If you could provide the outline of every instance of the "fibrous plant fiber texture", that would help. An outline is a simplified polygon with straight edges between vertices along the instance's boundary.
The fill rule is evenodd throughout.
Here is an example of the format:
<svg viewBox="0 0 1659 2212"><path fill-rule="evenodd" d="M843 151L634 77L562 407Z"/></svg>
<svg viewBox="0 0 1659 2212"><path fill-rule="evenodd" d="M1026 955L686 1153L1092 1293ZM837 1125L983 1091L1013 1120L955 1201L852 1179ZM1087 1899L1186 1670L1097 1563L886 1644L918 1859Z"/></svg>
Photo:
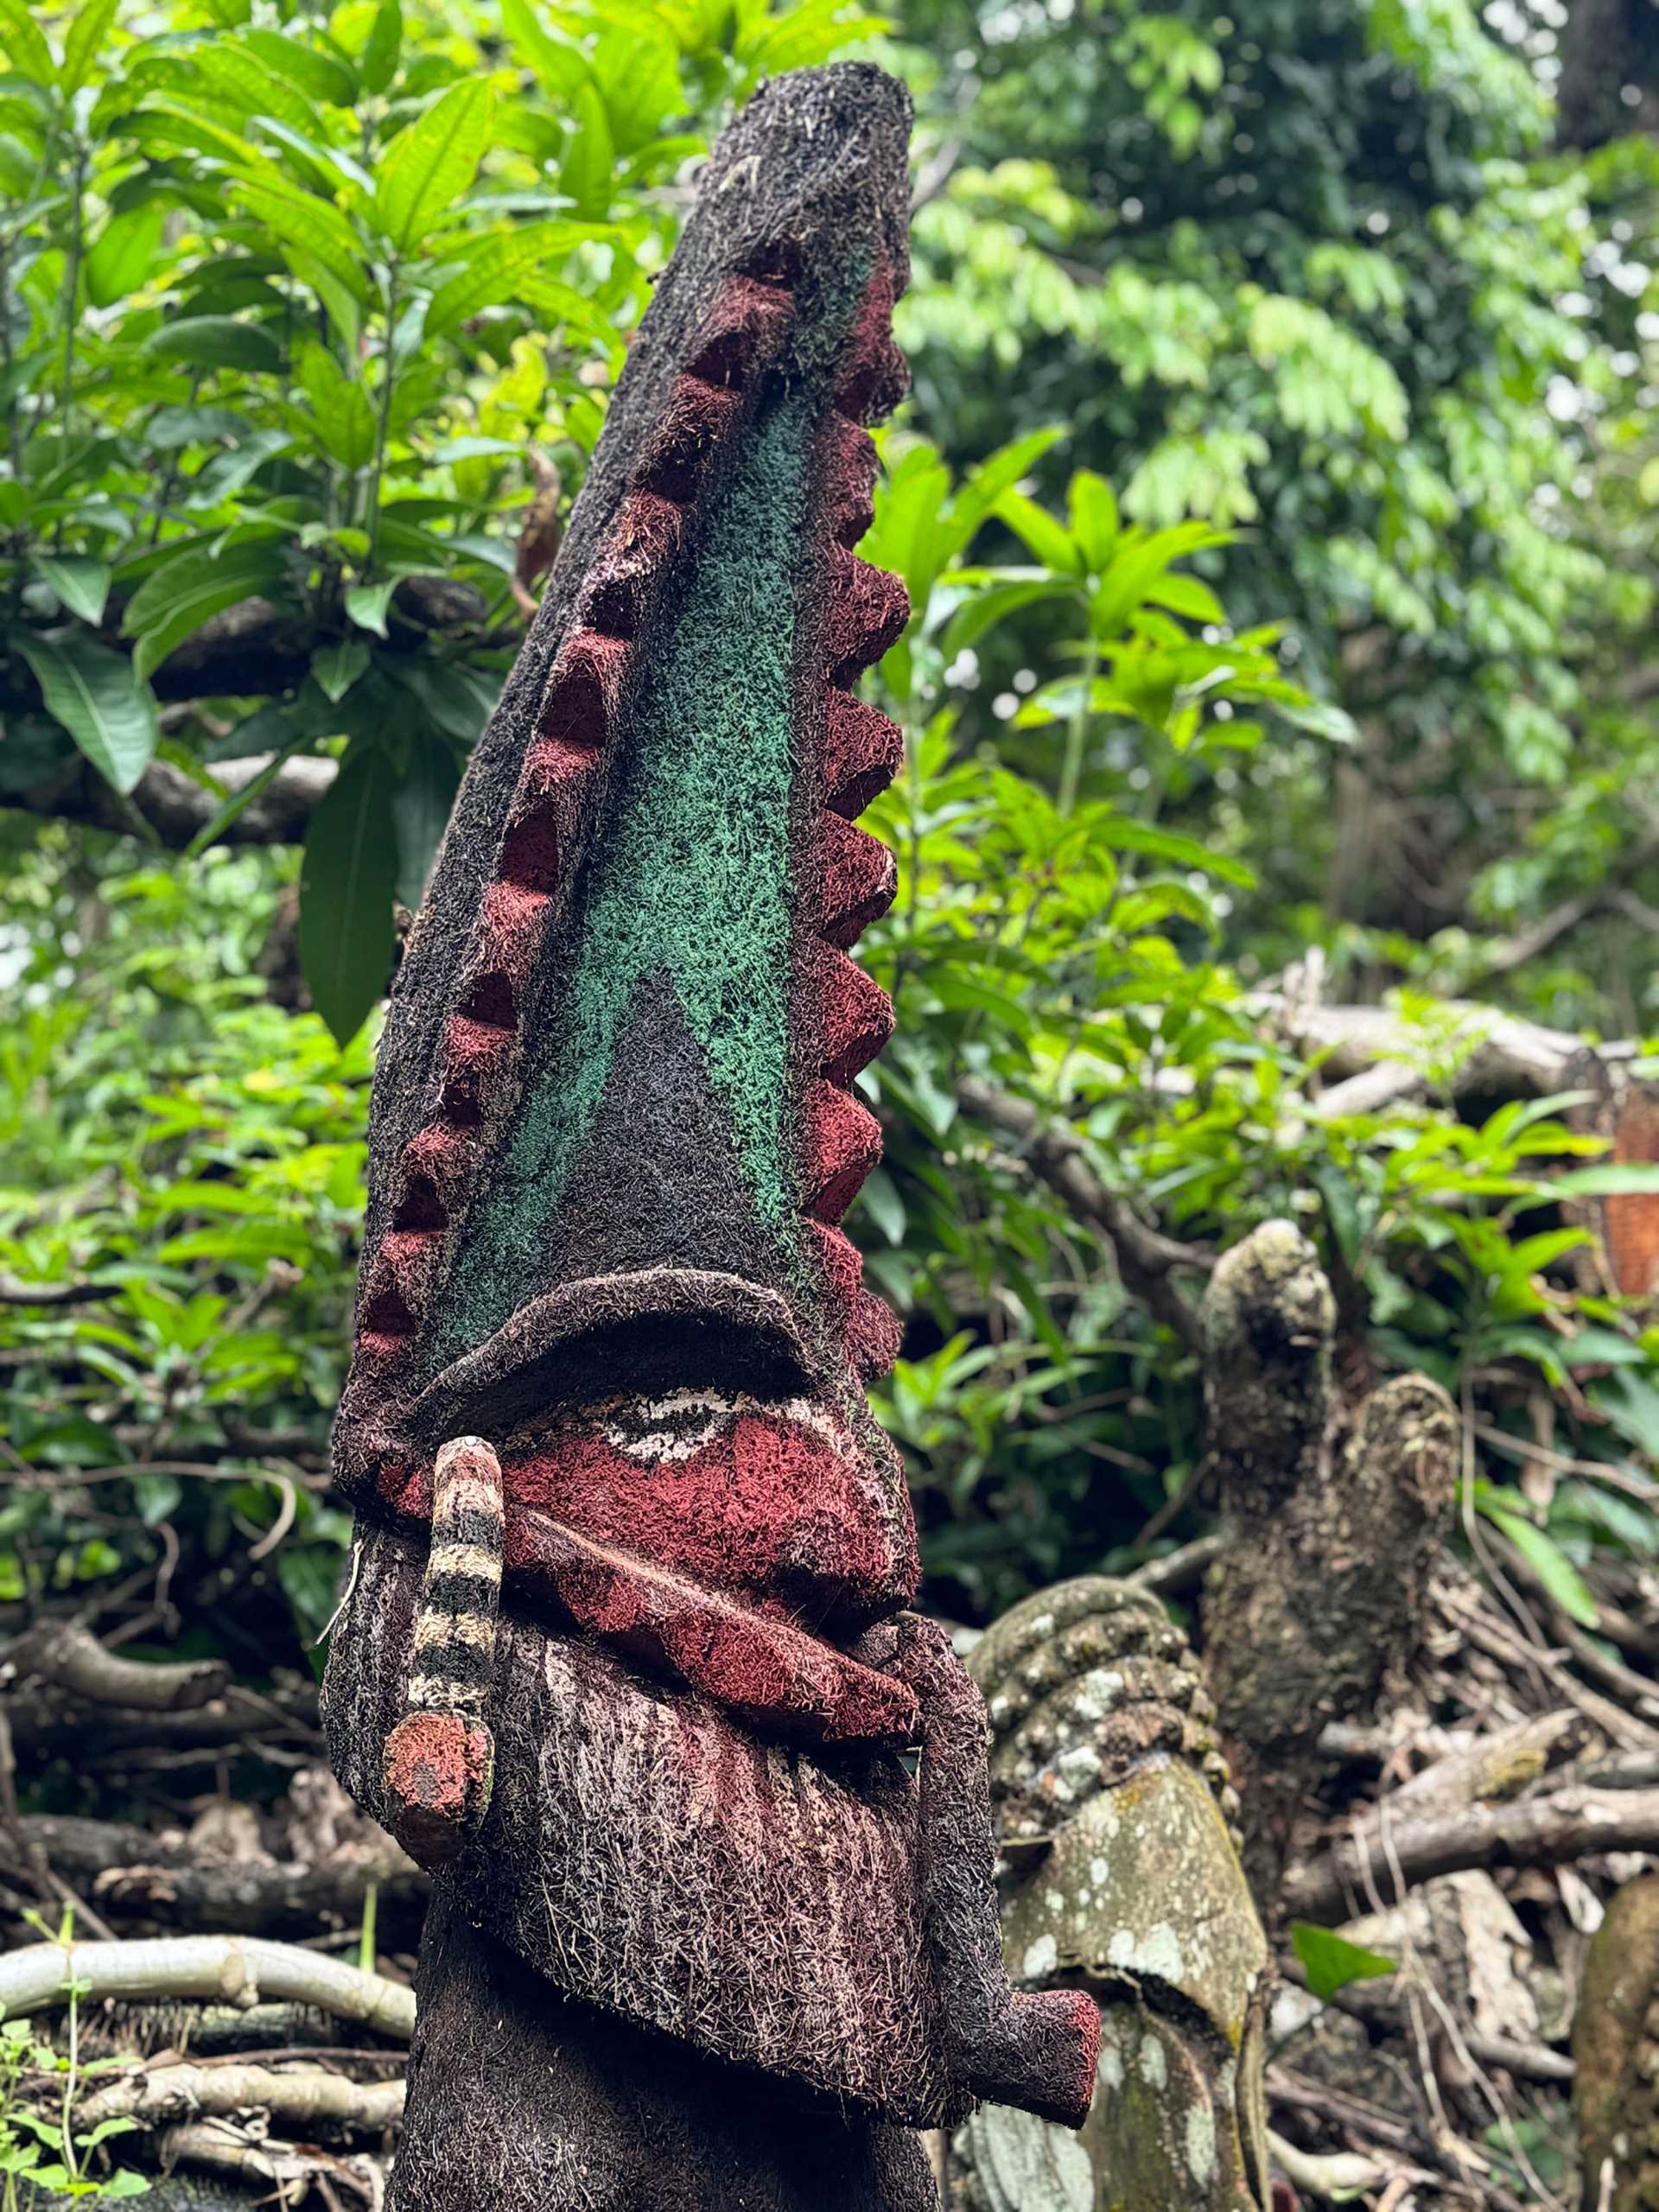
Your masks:
<svg viewBox="0 0 1659 2212"><path fill-rule="evenodd" d="M388 2209L394 2212L931 2212L938 2193L918 2136L789 2094L765 2078L701 2059L664 2037L613 2019L559 1993L469 1925L454 1897L441 1889L432 1906L418 1980L422 2012L412 2052L408 2123Z"/></svg>
<svg viewBox="0 0 1659 2212"><path fill-rule="evenodd" d="M915 1789L899 1757L883 1752L824 1758L748 1737L709 1700L650 1681L594 1644L504 1620L490 1703L498 1773L487 1817L447 1878L467 1914L563 1988L698 2046L920 2126L936 2119L953 2095L944 2063L940 1992L928 1971L917 1918ZM373 1650L376 1663L329 1681L330 1754L348 1789L378 1813L382 1783L369 1751L393 1724L420 1587L419 1554L387 1534L365 1545L343 1628L354 1648Z"/></svg>
<svg viewBox="0 0 1659 2212"><path fill-rule="evenodd" d="M880 73L851 65L782 80L759 98L715 150L694 215L639 335L535 626L468 774L396 989L372 1108L370 1211L341 1455L359 1475L416 1389L499 1331L529 1299L563 1283L677 1261L776 1288L796 1311L821 1386L852 1402L845 1370L891 1351L891 1330L859 1292L856 1255L834 1224L876 1155L874 1124L845 1086L886 1037L891 1009L842 950L892 895L892 857L847 819L892 771L898 736L848 690L905 622L903 590L850 552L868 518L874 453L862 426L903 388L887 316L905 276L906 102Z"/></svg>

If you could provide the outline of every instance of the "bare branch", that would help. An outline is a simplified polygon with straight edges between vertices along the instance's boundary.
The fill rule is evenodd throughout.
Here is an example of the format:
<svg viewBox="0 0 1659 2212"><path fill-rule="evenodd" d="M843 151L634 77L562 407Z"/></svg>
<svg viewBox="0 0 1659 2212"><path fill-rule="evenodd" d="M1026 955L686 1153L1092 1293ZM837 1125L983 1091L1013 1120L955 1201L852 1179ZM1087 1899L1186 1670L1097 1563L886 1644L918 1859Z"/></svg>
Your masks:
<svg viewBox="0 0 1659 2212"><path fill-rule="evenodd" d="M1032 1168L1077 1215L1101 1230L1113 1246L1124 1286L1192 1349L1201 1346L1201 1331L1196 1311L1176 1289L1170 1277L1177 1271L1208 1274L1214 1257L1203 1249L1174 1241L1142 1222L1128 1202L1109 1191L1088 1163L1083 1140L1071 1130L1046 1124L1036 1105L969 1076L957 1084L957 1096L964 1110L1014 1139Z"/></svg>
<svg viewBox="0 0 1659 2212"><path fill-rule="evenodd" d="M140 1662L109 1651L86 1627L72 1621L29 1632L7 1649L0 1665L15 1678L36 1676L95 1703L158 1713L194 1709L208 1704L225 1690L230 1672L224 1662Z"/></svg>
<svg viewBox="0 0 1659 2212"><path fill-rule="evenodd" d="M0 1955L0 2012L10 2019L60 2005L69 1981L81 1985L87 1999L149 2002L175 1998L228 2003L244 2009L262 1999L310 2005L401 2041L413 2035L415 1993L403 1985L299 1947L245 1936L197 1936L133 1941L69 1944L41 1943Z"/></svg>
<svg viewBox="0 0 1659 2212"><path fill-rule="evenodd" d="M0 1305L58 1306L94 1302L118 1294L121 1285L81 1281L28 1283L10 1275L0 1275Z"/></svg>
<svg viewBox="0 0 1659 2212"><path fill-rule="evenodd" d="M213 821L226 801L168 760L154 760L124 802L88 763L79 760L34 790L8 797L4 804L35 814L117 831L130 831L140 820L164 846L181 851ZM258 845L298 842L313 810L338 772L335 760L300 756L283 763L268 786L227 825L220 842ZM239 791L269 766L270 755L258 755L214 763L209 772L229 792Z"/></svg>
<svg viewBox="0 0 1659 2212"><path fill-rule="evenodd" d="M1326 1854L1287 1876L1287 1908L1294 1917L1329 1925L1349 1916L1351 1898L1375 1885L1385 1904L1401 1900L1395 1869L1408 1888L1438 1875L1469 1869L1548 1866L1614 1851L1659 1851L1659 1789L1605 1790L1571 1787L1551 1794L1497 1804L1474 1804L1447 1813L1389 1822L1386 1853L1351 1834L1338 1840Z"/></svg>
<svg viewBox="0 0 1659 2212"><path fill-rule="evenodd" d="M77 2124L90 2128L106 2120L130 2117L141 2126L150 2126L199 2117L229 2116L245 2109L259 2108L283 2123L378 2133L397 2125L402 2117L405 2088L403 2079L361 2084L317 2065L289 2070L250 2063L213 2067L181 2063L131 2073L99 2090L78 2109Z"/></svg>
<svg viewBox="0 0 1659 2212"><path fill-rule="evenodd" d="M86 1884L102 1911L118 1919L211 1926L224 1932L309 1934L325 1919L350 1924L360 1916L369 1886L375 1886L383 1919L394 1904L416 1910L427 1893L426 1878L389 1837L377 1835L372 1850L335 1854L314 1864L249 1858L218 1864L206 1862L189 1844L164 1845L149 1830L115 1822L58 1815L23 1817L17 1824L24 1843L42 1852L49 1863Z"/></svg>
<svg viewBox="0 0 1659 2212"><path fill-rule="evenodd" d="M1322 1071L1334 1081L1316 1108L1320 1116L1382 1109L1396 1101L1421 1096L1428 1087L1421 1066L1428 1038L1422 1027L1382 1007L1291 1005L1285 998L1265 993L1252 999L1295 1049L1308 1055L1323 1055ZM1444 1044L1446 1058L1461 1054L1448 1080L1454 1096L1544 1096L1563 1088L1570 1064L1585 1051L1584 1039L1575 1033L1553 1030L1469 1001L1446 1001L1440 1010L1445 1020L1433 1041ZM1609 1063L1637 1058L1638 1046L1629 1041L1598 1046L1598 1057Z"/></svg>
<svg viewBox="0 0 1659 2212"><path fill-rule="evenodd" d="M1179 1596L1198 1586L1222 1549L1222 1539L1217 1534L1198 1539L1166 1555L1145 1563L1127 1579L1161 1597Z"/></svg>

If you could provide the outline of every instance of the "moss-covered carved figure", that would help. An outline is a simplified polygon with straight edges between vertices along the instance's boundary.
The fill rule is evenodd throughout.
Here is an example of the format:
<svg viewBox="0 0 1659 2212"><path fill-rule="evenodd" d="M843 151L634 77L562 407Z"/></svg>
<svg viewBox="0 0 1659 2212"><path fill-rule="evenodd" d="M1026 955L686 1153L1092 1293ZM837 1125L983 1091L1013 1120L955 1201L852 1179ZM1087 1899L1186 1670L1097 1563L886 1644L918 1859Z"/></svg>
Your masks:
<svg viewBox="0 0 1659 2212"><path fill-rule="evenodd" d="M862 1381L891 1361L895 1330L838 1224L880 1147L852 1081L887 1039L892 1008L846 950L893 893L892 856L853 821L898 765L899 733L852 689L907 619L902 587L854 555L870 516L874 421L903 390L889 311L906 275L906 99L877 70L844 65L771 85L722 138L634 346L538 616L467 775L395 990L372 1105L370 1208L336 1465L359 1512L355 1576L332 1644L325 1703L334 1765L351 1789L435 1871L404 2140L392 2185L397 2212L628 2212L741 2203L756 2212L909 2212L932 2201L917 2129L960 2119L983 2095L1078 2123L1096 2075L1096 2015L1081 1993L1015 1994L997 1950L982 1705L942 1633L907 1611L918 1565L901 1464L866 1406Z"/></svg>
<svg viewBox="0 0 1659 2212"><path fill-rule="evenodd" d="M987 2107L959 2130L953 2148L956 2212L1267 2212L1270 2199L1262 2076L1269 1953L1238 1859L1236 1801L1191 1649L1154 1598L1122 1581L1085 1576L1040 1592L1006 1614L975 1646L968 1662L988 1700L994 1733L989 1772L1001 1852L1005 1957L1014 1977L1030 1986L1086 1988L1102 2009L1100 2087L1082 2133L1074 2136L1026 2113Z"/></svg>

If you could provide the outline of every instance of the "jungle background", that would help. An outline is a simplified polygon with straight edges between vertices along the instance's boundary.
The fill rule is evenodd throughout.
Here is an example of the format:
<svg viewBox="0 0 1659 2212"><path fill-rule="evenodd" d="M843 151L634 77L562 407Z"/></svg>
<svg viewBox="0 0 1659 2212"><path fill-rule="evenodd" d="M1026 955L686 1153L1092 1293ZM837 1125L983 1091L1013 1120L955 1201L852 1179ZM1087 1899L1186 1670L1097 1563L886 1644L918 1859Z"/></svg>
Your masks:
<svg viewBox="0 0 1659 2212"><path fill-rule="evenodd" d="M1659 541L1659 12L1632 0L1247 0L1122 10L1092 0L907 0L879 17L836 0L90 0L72 12L0 0L0 1378L1 1861L9 1938L253 1929L404 1971L419 1895L360 1845L319 1772L314 1685L351 1537L327 1479L327 1430L346 1358L377 1010L464 763L512 658L709 138L764 77L849 53L902 73L918 101L913 283L897 319L914 387L889 429L870 557L905 575L915 614L873 685L906 730L906 770L866 820L899 851L901 896L860 955L897 1001L898 1037L866 1081L887 1147L849 1224L905 1324L904 1355L875 1399L910 1465L933 1609L971 1628L1062 1575L1147 1569L1190 1623L1224 1490L1224 1439L1206 1411L1202 1294L1217 1255L1270 1220L1296 1224L1332 1286L1336 1400L1417 1372L1448 1393L1458 1431L1444 1568L1485 1643L1418 1607L1392 1700L1331 1718L1302 1777L1303 1860L1376 1792L1491 1731L1569 1713L1580 1732L1515 1788L1629 1785L1617 1850L1559 1833L1502 1882L1508 2012L1472 2072L1373 2010L1344 2091L1318 2088L1299 2041L1378 1966L1286 1936L1287 1974L1317 1993L1275 2045L1268 2086L1303 2197L1387 2206L1649 2205L1580 2171L1572 2107L1573 1993L1608 1896L1659 1853L1659 664L1651 645ZM0 2198L137 2191L155 2141L76 2128L87 2065L74 2024L0 2029ZM293 2203L374 2202L368 2158L340 2145L245 2166ZM188 1663L199 1694L148 1716L54 1638L69 1623L116 1657Z"/></svg>

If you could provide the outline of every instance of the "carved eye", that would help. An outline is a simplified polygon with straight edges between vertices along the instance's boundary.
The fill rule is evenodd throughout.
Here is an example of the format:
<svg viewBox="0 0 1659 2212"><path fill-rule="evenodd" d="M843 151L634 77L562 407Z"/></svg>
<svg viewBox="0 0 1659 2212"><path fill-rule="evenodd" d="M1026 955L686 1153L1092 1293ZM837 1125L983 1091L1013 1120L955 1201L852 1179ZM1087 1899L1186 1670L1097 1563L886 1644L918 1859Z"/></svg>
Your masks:
<svg viewBox="0 0 1659 2212"><path fill-rule="evenodd" d="M614 1446L642 1464L656 1465L686 1459L714 1441L730 1425L745 1402L740 1395L707 1389L685 1389L654 1396L612 1400L599 1416L601 1431Z"/></svg>

